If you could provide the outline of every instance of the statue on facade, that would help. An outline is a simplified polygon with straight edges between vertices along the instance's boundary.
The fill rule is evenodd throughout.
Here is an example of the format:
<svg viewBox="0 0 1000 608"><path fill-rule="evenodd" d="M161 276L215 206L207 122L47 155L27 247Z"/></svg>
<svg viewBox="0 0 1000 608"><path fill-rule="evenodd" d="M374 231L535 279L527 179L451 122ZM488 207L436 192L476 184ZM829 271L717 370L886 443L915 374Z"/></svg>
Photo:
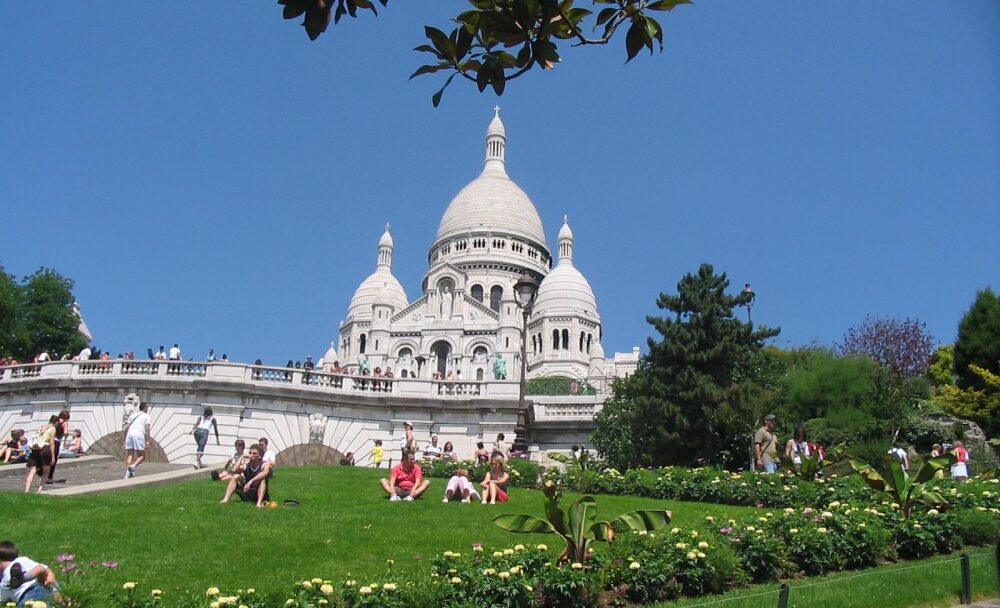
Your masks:
<svg viewBox="0 0 1000 608"><path fill-rule="evenodd" d="M124 399L124 412L122 420L122 426L125 427L130 417L134 412L138 411L141 401L138 395L133 392L129 392Z"/></svg>
<svg viewBox="0 0 1000 608"><path fill-rule="evenodd" d="M358 355L358 373L363 374L366 372L370 371L370 365L368 360L366 356L362 354L363 355Z"/></svg>
<svg viewBox="0 0 1000 608"><path fill-rule="evenodd" d="M499 353L493 356L493 370L495 378L499 380L503 380L507 379L507 369L506 362L502 354Z"/></svg>
<svg viewBox="0 0 1000 608"><path fill-rule="evenodd" d="M440 307L441 311L441 319L447 320L451 318L453 301L452 294L447 286L443 288L441 295L441 303Z"/></svg>
<svg viewBox="0 0 1000 608"><path fill-rule="evenodd" d="M327 415L317 413L309 415L309 443L314 444L322 444L324 439L327 422Z"/></svg>

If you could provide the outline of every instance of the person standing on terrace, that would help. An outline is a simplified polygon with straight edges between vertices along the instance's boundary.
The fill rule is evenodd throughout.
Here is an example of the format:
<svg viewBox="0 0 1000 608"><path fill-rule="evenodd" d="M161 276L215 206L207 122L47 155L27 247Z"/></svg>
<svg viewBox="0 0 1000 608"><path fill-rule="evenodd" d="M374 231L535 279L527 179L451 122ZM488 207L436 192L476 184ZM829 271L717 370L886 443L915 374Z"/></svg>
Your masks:
<svg viewBox="0 0 1000 608"><path fill-rule="evenodd" d="M196 441L196 460L194 468L198 469L203 468L202 459L209 436L209 431L214 429L217 445L221 445L219 440L218 425L211 407L206 407L201 418L196 421L193 429L193 433Z"/></svg>

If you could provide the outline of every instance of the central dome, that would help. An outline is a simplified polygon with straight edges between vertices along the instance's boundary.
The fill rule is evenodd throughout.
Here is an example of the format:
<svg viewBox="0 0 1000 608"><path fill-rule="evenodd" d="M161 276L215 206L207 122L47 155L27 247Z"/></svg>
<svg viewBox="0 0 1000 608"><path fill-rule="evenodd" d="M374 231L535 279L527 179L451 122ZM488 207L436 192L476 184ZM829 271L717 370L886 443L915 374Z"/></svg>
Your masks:
<svg viewBox="0 0 1000 608"><path fill-rule="evenodd" d="M505 168L505 129L497 113L490 124L486 139L486 156L483 172L459 192L448 206L441 220L435 241L437 243L449 238L467 236L471 234L488 232L494 235L507 235L527 241L547 250L544 231L541 219L533 203L528 196L507 174Z"/></svg>

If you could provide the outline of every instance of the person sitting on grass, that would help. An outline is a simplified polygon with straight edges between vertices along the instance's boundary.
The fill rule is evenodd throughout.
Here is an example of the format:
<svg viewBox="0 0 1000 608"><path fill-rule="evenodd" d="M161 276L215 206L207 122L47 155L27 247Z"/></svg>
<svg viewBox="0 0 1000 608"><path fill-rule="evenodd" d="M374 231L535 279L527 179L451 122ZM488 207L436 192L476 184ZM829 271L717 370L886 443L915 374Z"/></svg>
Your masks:
<svg viewBox="0 0 1000 608"><path fill-rule="evenodd" d="M490 470L486 474L484 479L481 485L483 489L482 500L482 504L496 504L497 501L502 502L508 502L508 495L506 491L506 485L509 480L509 475L505 469L504 459L498 455L492 458Z"/></svg>
<svg viewBox="0 0 1000 608"><path fill-rule="evenodd" d="M2 573L0 580L0 602L13 602L20 608L31 602L40 602L46 606L50 605L54 599L53 593L57 586L54 574L48 566L35 562L29 558L20 556L16 545L10 541L1 541L0 546L0 569Z"/></svg>
<svg viewBox="0 0 1000 608"><path fill-rule="evenodd" d="M270 463L262 459L263 448L258 444L254 444L249 449L249 460L235 469L233 475L230 479L220 504L227 503L235 492L243 502L254 501L259 509L266 506L269 499L268 486L268 477L270 470Z"/></svg>
<svg viewBox="0 0 1000 608"><path fill-rule="evenodd" d="M249 459L245 451L245 441L238 438L235 442L235 452L231 458L226 463L222 469L214 471L210 474L213 480L228 480L236 474L235 470L246 463Z"/></svg>
<svg viewBox="0 0 1000 608"><path fill-rule="evenodd" d="M445 496L441 502L446 503L455 498L460 497L462 503L469 503L471 497L480 498L478 493L470 482L467 469L459 469L456 470L454 475L450 478L446 487Z"/></svg>
<svg viewBox="0 0 1000 608"><path fill-rule="evenodd" d="M389 478L380 480L381 487L387 493L389 500L393 502L401 500L412 501L419 497L430 485L429 480L423 478L420 466L415 463L415 453L411 450L403 452L403 459L399 464L392 468Z"/></svg>

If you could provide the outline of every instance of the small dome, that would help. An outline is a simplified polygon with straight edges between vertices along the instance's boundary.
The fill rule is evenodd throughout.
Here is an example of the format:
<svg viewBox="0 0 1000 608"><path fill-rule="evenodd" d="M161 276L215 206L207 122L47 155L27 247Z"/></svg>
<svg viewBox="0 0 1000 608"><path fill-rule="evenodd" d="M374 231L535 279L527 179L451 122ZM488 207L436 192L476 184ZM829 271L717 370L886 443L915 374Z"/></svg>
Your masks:
<svg viewBox="0 0 1000 608"><path fill-rule="evenodd" d="M379 247L394 247L394 242L391 236L388 223L384 232L378 243Z"/></svg>
<svg viewBox="0 0 1000 608"><path fill-rule="evenodd" d="M544 278L538 291L533 309L533 317L569 314L582 314L595 319L599 318L596 300L591 287L582 274L571 264L561 263Z"/></svg>
<svg viewBox="0 0 1000 608"><path fill-rule="evenodd" d="M566 239L573 239L573 235L572 231L569 226L566 218L564 216L564 223L559 232L556 239L560 241Z"/></svg>
<svg viewBox="0 0 1000 608"><path fill-rule="evenodd" d="M391 273L387 267L381 265L359 285L352 298L349 307L348 316L356 319L370 319L372 315L372 306L378 304L390 305L397 312L408 306L408 300L402 285Z"/></svg>

